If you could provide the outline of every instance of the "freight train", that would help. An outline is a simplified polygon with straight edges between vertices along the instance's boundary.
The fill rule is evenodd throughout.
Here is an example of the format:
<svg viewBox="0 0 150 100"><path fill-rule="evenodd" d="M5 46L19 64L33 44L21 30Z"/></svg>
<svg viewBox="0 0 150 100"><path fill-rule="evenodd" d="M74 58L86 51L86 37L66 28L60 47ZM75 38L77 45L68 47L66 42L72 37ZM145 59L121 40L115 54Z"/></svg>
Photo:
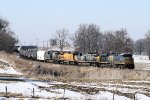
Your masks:
<svg viewBox="0 0 150 100"><path fill-rule="evenodd" d="M51 61L55 63L61 64L68 63L66 64L77 65L82 65L84 63L95 66L103 68L106 67L113 68L115 68L113 67L122 69L125 68L134 69L134 60L132 56L132 54L126 53L119 54L113 53L98 53L100 54L92 53L88 53L76 51L72 52L73 51L64 51L46 50L38 50L37 46L21 46L19 49L19 54L20 56L25 58L37 60L46 62L50 62Z"/></svg>

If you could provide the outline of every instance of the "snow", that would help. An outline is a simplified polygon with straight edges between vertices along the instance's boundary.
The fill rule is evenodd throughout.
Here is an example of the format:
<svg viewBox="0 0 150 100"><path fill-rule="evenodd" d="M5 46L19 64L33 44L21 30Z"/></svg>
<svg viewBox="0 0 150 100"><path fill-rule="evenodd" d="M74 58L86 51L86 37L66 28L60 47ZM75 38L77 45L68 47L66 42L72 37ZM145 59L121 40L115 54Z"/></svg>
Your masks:
<svg viewBox="0 0 150 100"><path fill-rule="evenodd" d="M150 63L149 56L139 55L133 55L134 61L134 62L139 63Z"/></svg>
<svg viewBox="0 0 150 100"><path fill-rule="evenodd" d="M85 93L81 92L77 92L66 89L64 89L66 90L60 88L54 89L52 87L59 84L61 84L63 85L68 83L58 82L56 81L46 82L27 80L29 81L23 82L10 82L8 83L4 81L0 83L0 92L4 92L5 94L5 89L6 85L7 87L8 92L13 93L22 93L24 97L25 96L28 97L22 100L35 100L31 98L33 94L33 87L35 91L35 95L43 99L37 99L40 100L46 100L47 97L48 98L57 98L66 97L72 100L83 100L87 99L100 100L112 100L113 98L113 94L110 92L107 91L111 91L115 90L125 93L134 93L140 91L140 92L136 94L136 99L141 100L150 100L150 97L144 95L144 91L141 91L141 89L146 87L143 85L121 84L117 83L102 83L98 84L94 83L91 84L87 83L79 83L73 82L69 84L71 85L83 87L97 88L101 89L100 88L106 89L106 91L100 91L96 94L92 94L92 95ZM1 64L0 70L0 74L14 74L19 75L23 73L18 72L14 69L13 68L11 64L6 65L8 66L2 65ZM148 60L148 56L134 55L133 54L134 61L137 63L143 63L150 64L150 60ZM115 94L114 97L115 100L132 100L124 96L122 96ZM141 82L150 84L150 81L140 80L142 81L123 81L126 82L134 82L138 83ZM17 100L20 98L14 98L10 97L12 98L7 98L7 100ZM0 97L0 100L6 100L6 98L4 97ZM0 59L0 61L2 61L8 63L5 61ZM136 88L140 88L140 89L136 89ZM45 89L50 89L48 90ZM64 93L65 90L65 94ZM39 88L40 87L42 88ZM48 100L50 99L47 99Z"/></svg>
<svg viewBox="0 0 150 100"><path fill-rule="evenodd" d="M64 89L50 89L50 91L42 90L37 87L40 86L44 86L48 87L52 86L47 83L41 82L16 82L14 83L0 83L0 90L1 92L5 92L5 86L7 86L8 90L8 92L15 93L21 93L28 97L31 97L32 95L33 87L35 91L35 96L38 96L44 98L54 98L59 97L57 98L64 97L65 97L78 100L83 100L88 98L95 99L103 99L112 100L113 96L113 94L109 92L105 92L101 91L97 94L93 95L85 94L81 94L83 93L71 91L66 89L65 92L65 96L64 93ZM129 98L122 96L115 95L115 100L130 100ZM2 98L4 98L3 96Z"/></svg>
<svg viewBox="0 0 150 100"><path fill-rule="evenodd" d="M40 82L36 81L38 82L32 81L30 83L35 86L48 87L52 86L54 85L49 85L49 84L44 82Z"/></svg>
<svg viewBox="0 0 150 100"><path fill-rule="evenodd" d="M21 75L23 73L18 72L11 67L3 67L5 68L0 68L0 74L16 74Z"/></svg>
<svg viewBox="0 0 150 100"><path fill-rule="evenodd" d="M150 97L146 96L142 94L138 94L140 93L136 94L135 98L138 100L150 100Z"/></svg>
<svg viewBox="0 0 150 100"><path fill-rule="evenodd" d="M102 95L97 95L97 97L95 98L92 99L99 100L113 100L113 94L109 92L107 92L101 91L100 94ZM114 99L117 100L131 100L129 98L122 96L114 95Z"/></svg>
<svg viewBox="0 0 150 100"><path fill-rule="evenodd" d="M122 81L125 82L131 82L136 83L134 82L139 83L148 83L149 85L150 81L141 80L139 81L135 81L131 80L133 81Z"/></svg>
<svg viewBox="0 0 150 100"><path fill-rule="evenodd" d="M2 59L0 59L1 62L4 62L0 64L0 74L14 74L21 75L23 73L18 72L14 69L13 68L11 64L6 61Z"/></svg>
<svg viewBox="0 0 150 100"><path fill-rule="evenodd" d="M70 90L65 89L65 95L64 93L64 89L52 89L51 86L54 86L50 84L54 82L47 82L31 81L27 82L29 81L26 82L22 82L6 83L0 83L0 90L1 92L5 92L5 86L7 86L8 90L8 92L15 93L21 93L25 96L29 98L30 97L32 97L33 87L35 91L35 96L37 96L41 98L57 98L66 97L71 99L72 100L79 100L92 99L97 100L101 99L108 100L112 100L113 98L113 94L107 91L99 91L99 93L91 95L84 93L79 92L75 92ZM137 93L136 96L137 99L138 97L138 100L150 100L150 97L147 96L142 94ZM114 96L115 100L132 100L124 96L120 96L115 94ZM129 90L131 89L125 88L116 88L118 89L117 90L127 93L129 93ZM104 87L107 88L108 90L112 90L117 89L114 87L112 87L106 86L108 87ZM40 89L39 86L42 86L48 89L50 90L48 91L47 91L43 88L44 89ZM1 98L6 98L4 97L0 97L0 100L6 100ZM13 100L13 98L11 99L9 100ZM133 89L130 90L134 91ZM88 84L84 85L87 86L87 85ZM103 88L103 87L104 86L100 87ZM15 100L16 100L15 97L14 100ZM55 83L57 84L56 81Z"/></svg>

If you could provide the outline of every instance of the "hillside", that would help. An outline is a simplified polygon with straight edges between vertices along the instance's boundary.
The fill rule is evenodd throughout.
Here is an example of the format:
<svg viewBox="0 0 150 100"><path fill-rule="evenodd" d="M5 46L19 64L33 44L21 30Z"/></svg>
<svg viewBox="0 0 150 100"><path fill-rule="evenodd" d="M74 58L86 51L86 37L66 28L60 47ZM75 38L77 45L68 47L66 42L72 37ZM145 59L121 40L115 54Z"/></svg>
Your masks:
<svg viewBox="0 0 150 100"><path fill-rule="evenodd" d="M0 52L0 56L1 62L0 73L1 78L0 79L0 92L1 96L0 98L5 98L5 86L9 87L8 88L8 97L10 97L10 99L15 98L31 98L33 95L33 89L34 87L35 91L34 97L38 99L38 98L49 99L62 99L60 98L76 99L80 100L81 99L97 99L97 100L101 99L112 100L114 95L115 100L129 100L134 98L145 100L149 100L150 98L150 87L150 71L148 68L146 69L143 67L148 63L136 61L137 58L142 59L137 56L135 58L135 65L136 65L134 70L126 69L120 70L122 69L104 68L99 68L91 66L79 66L63 65L34 61L23 59L18 56L15 54L7 54L3 52ZM139 64L140 62L142 65L141 67ZM6 79L5 77L7 77L7 81Z"/></svg>

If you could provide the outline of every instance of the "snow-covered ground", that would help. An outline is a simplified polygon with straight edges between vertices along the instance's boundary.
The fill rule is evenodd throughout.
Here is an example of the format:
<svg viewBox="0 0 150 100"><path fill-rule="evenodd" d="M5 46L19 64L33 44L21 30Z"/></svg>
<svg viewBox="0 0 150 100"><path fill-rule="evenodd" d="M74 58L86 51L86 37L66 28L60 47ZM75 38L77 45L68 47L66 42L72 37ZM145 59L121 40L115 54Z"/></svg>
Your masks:
<svg viewBox="0 0 150 100"><path fill-rule="evenodd" d="M140 55L133 55L134 61L136 63L150 63L149 57L148 56Z"/></svg>
<svg viewBox="0 0 150 100"><path fill-rule="evenodd" d="M38 88L39 86L46 87L44 86L51 88L52 85L48 84L49 83L35 82L16 82L14 83L0 83L0 92L5 92L5 86L7 86L8 90L8 92L15 93L22 93L24 97L25 96L29 98L30 97L32 97L33 93L33 87L35 91L35 95L36 97L45 98L63 98L61 97L69 98L75 100L83 100L91 98L92 99L96 100L103 99L108 100L112 100L113 96L113 94L109 92L100 91L98 94L91 95L87 94L83 94L79 92L77 92L71 91L66 89L64 94L64 89L50 89L50 91L42 90L39 88ZM115 99L116 100L130 100L130 99L124 96L122 96L114 95Z"/></svg>
<svg viewBox="0 0 150 100"><path fill-rule="evenodd" d="M149 91L150 90L149 85L150 81L148 80L146 80L130 81L112 82L114 81L107 82L109 81L97 83L79 83L73 82L69 83L55 82L57 81L44 82L38 81L26 80L25 82L17 81L11 81L9 82L4 80L0 80L0 96L0 100L18 100L19 98L14 96L6 99L5 94L6 90L5 89L7 85L7 91L12 94L12 93L17 95L20 94L24 99L25 100L32 100L33 92L33 87L34 89L34 95L35 97L39 97L39 100L43 100L55 99L64 98L62 97L68 98L72 100L83 100L87 99L98 100L112 100L114 94L114 99L117 100L129 100L134 99L128 95L128 96L125 94L135 94L135 98L138 100L150 100ZM7 62L3 60L0 60L2 62L0 66L0 74L14 74L18 75L23 74L17 71ZM139 56L135 55L133 56L134 58L136 63L140 63L149 64L150 62L147 56ZM73 89L78 87L83 88L87 88L90 90L95 89L99 91L95 93L89 93L80 90L76 91ZM64 85L62 86L66 85L66 83L68 87L64 89L64 87L58 87L62 85ZM2 93L5 95L1 95Z"/></svg>
<svg viewBox="0 0 150 100"><path fill-rule="evenodd" d="M19 75L23 74L19 72L14 69L11 64L10 64L6 61L2 59L0 59L0 74L14 74Z"/></svg>
<svg viewBox="0 0 150 100"><path fill-rule="evenodd" d="M135 64L135 69L142 70L150 70L150 61L148 56L140 55L133 55L134 60Z"/></svg>
<svg viewBox="0 0 150 100"><path fill-rule="evenodd" d="M72 100L83 100L87 99L98 100L112 100L113 98L113 93L112 93L108 91L107 90L117 90L121 92L124 92L129 93L130 88L126 88L124 87L127 85L123 85L121 86L125 88L120 88L116 87L114 86L120 84L111 84L101 83L105 86L102 86L98 84L94 83L94 84L90 84L92 88L92 85L93 85L98 88L105 88L106 90L104 91L99 91L98 93L94 94L89 94L82 92L77 92L67 89L65 89L65 93L63 88L52 88L55 84L57 85L61 83L57 82L46 82L33 81L29 81L25 82L13 82L7 83L4 82L0 83L0 92L6 93L5 92L5 86L7 86L7 91L11 93L21 93L23 97L30 98L33 96L33 87L35 92L34 96L37 97L39 97L39 99L49 99L60 98L64 98L62 97L68 98ZM150 100L150 97L149 97L145 95L140 93L142 92L140 89L141 92L137 93L136 92L135 98L138 100ZM115 100L131 100L131 98L130 98L116 94L114 96ZM88 82L87 84L75 83L77 84L71 83L73 85L85 87L89 87L89 86ZM5 100L4 97L0 97L0 100ZM10 100L17 100L14 98L10 98ZM133 89L131 89L133 93L134 92ZM130 86L133 87L134 87L134 85ZM43 88L40 88L41 87ZM46 90L47 89L49 90Z"/></svg>
<svg viewBox="0 0 150 100"><path fill-rule="evenodd" d="M11 67L3 67L5 68L0 68L0 74L12 74L21 75L23 73L18 72Z"/></svg>

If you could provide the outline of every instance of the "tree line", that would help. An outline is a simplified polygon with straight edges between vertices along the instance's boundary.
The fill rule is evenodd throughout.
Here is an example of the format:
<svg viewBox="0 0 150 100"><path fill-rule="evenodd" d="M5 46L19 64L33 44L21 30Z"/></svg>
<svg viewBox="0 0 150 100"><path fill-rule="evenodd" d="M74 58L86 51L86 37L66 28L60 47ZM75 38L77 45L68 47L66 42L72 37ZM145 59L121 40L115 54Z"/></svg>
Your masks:
<svg viewBox="0 0 150 100"><path fill-rule="evenodd" d="M129 53L133 53L140 54L143 52L147 52L145 53L150 54L150 31L147 32L144 39L140 39L136 41L132 41L134 40L129 36L129 34L127 30L122 28L118 30L108 31L102 32L99 26L95 24L80 24L75 32L71 35L73 36L69 36L69 31L66 29L60 29L56 31L55 36L56 37L51 38L50 41L51 46L58 46L62 51L65 45L66 46L71 46L73 45L76 49L77 50L83 52L95 53L104 52L109 52L122 53L124 52ZM15 36L15 34L9 27L9 21L1 17L0 20L0 51L4 50L5 51L9 51L13 50L9 48L14 47L17 42L18 44L18 40ZM69 42L71 41L72 43Z"/></svg>
<svg viewBox="0 0 150 100"><path fill-rule="evenodd" d="M125 53L129 53L140 54L144 52L147 54L150 54L150 31L149 31L145 34L145 38L134 41L133 40L129 35L128 31L127 30L122 28L118 30L108 31L103 32L101 31L99 26L94 24L80 24L77 30L75 31L74 36L71 36L71 41L73 41L74 48L75 46L77 50L83 52L88 52L92 53L105 52ZM54 46L56 45L61 48L62 51L63 49L63 47L67 45L67 46L70 45L69 42L70 41L65 39L69 36L69 31L65 29L60 29L59 32L57 30L56 34L56 38L52 38L51 41L52 46Z"/></svg>
<svg viewBox="0 0 150 100"><path fill-rule="evenodd" d="M8 20L5 19L1 17L0 20L0 51L12 52L14 50L12 49L14 45L18 42L17 38L15 37L15 33L14 32L10 30L9 25L9 24Z"/></svg>
<svg viewBox="0 0 150 100"><path fill-rule="evenodd" d="M138 39L138 40L134 42L134 52L140 55L144 52L150 55L150 31L149 31L145 34L145 38L141 39Z"/></svg>
<svg viewBox="0 0 150 100"><path fill-rule="evenodd" d="M122 28L118 30L108 31L103 32L101 31L99 26L94 24L80 24L77 30L75 31L74 36L71 36L71 41L73 41L73 44L75 48L76 46L76 50L83 52L95 53L104 52L108 52L123 53L142 54L140 53L144 52L148 54L150 53L150 30L149 32L145 34L145 38L144 39L140 39L136 41L132 41L134 40L129 36L129 34L127 30ZM56 37L55 38L51 38L51 45L54 46L56 45L61 48L62 51L63 49L63 47L67 45L67 46L70 45L69 42L70 40L65 39L69 36L69 31L65 29L61 29L55 32Z"/></svg>
<svg viewBox="0 0 150 100"><path fill-rule="evenodd" d="M114 31L108 31L104 32L104 33L100 31L100 27L98 25L90 24L83 24L82 26L81 24L75 34L74 41L75 46L77 46L80 51L92 52L93 54L93 52L97 53L102 51L109 52L114 52L119 53L126 52L133 53L133 40L130 38L126 29L122 29Z"/></svg>

